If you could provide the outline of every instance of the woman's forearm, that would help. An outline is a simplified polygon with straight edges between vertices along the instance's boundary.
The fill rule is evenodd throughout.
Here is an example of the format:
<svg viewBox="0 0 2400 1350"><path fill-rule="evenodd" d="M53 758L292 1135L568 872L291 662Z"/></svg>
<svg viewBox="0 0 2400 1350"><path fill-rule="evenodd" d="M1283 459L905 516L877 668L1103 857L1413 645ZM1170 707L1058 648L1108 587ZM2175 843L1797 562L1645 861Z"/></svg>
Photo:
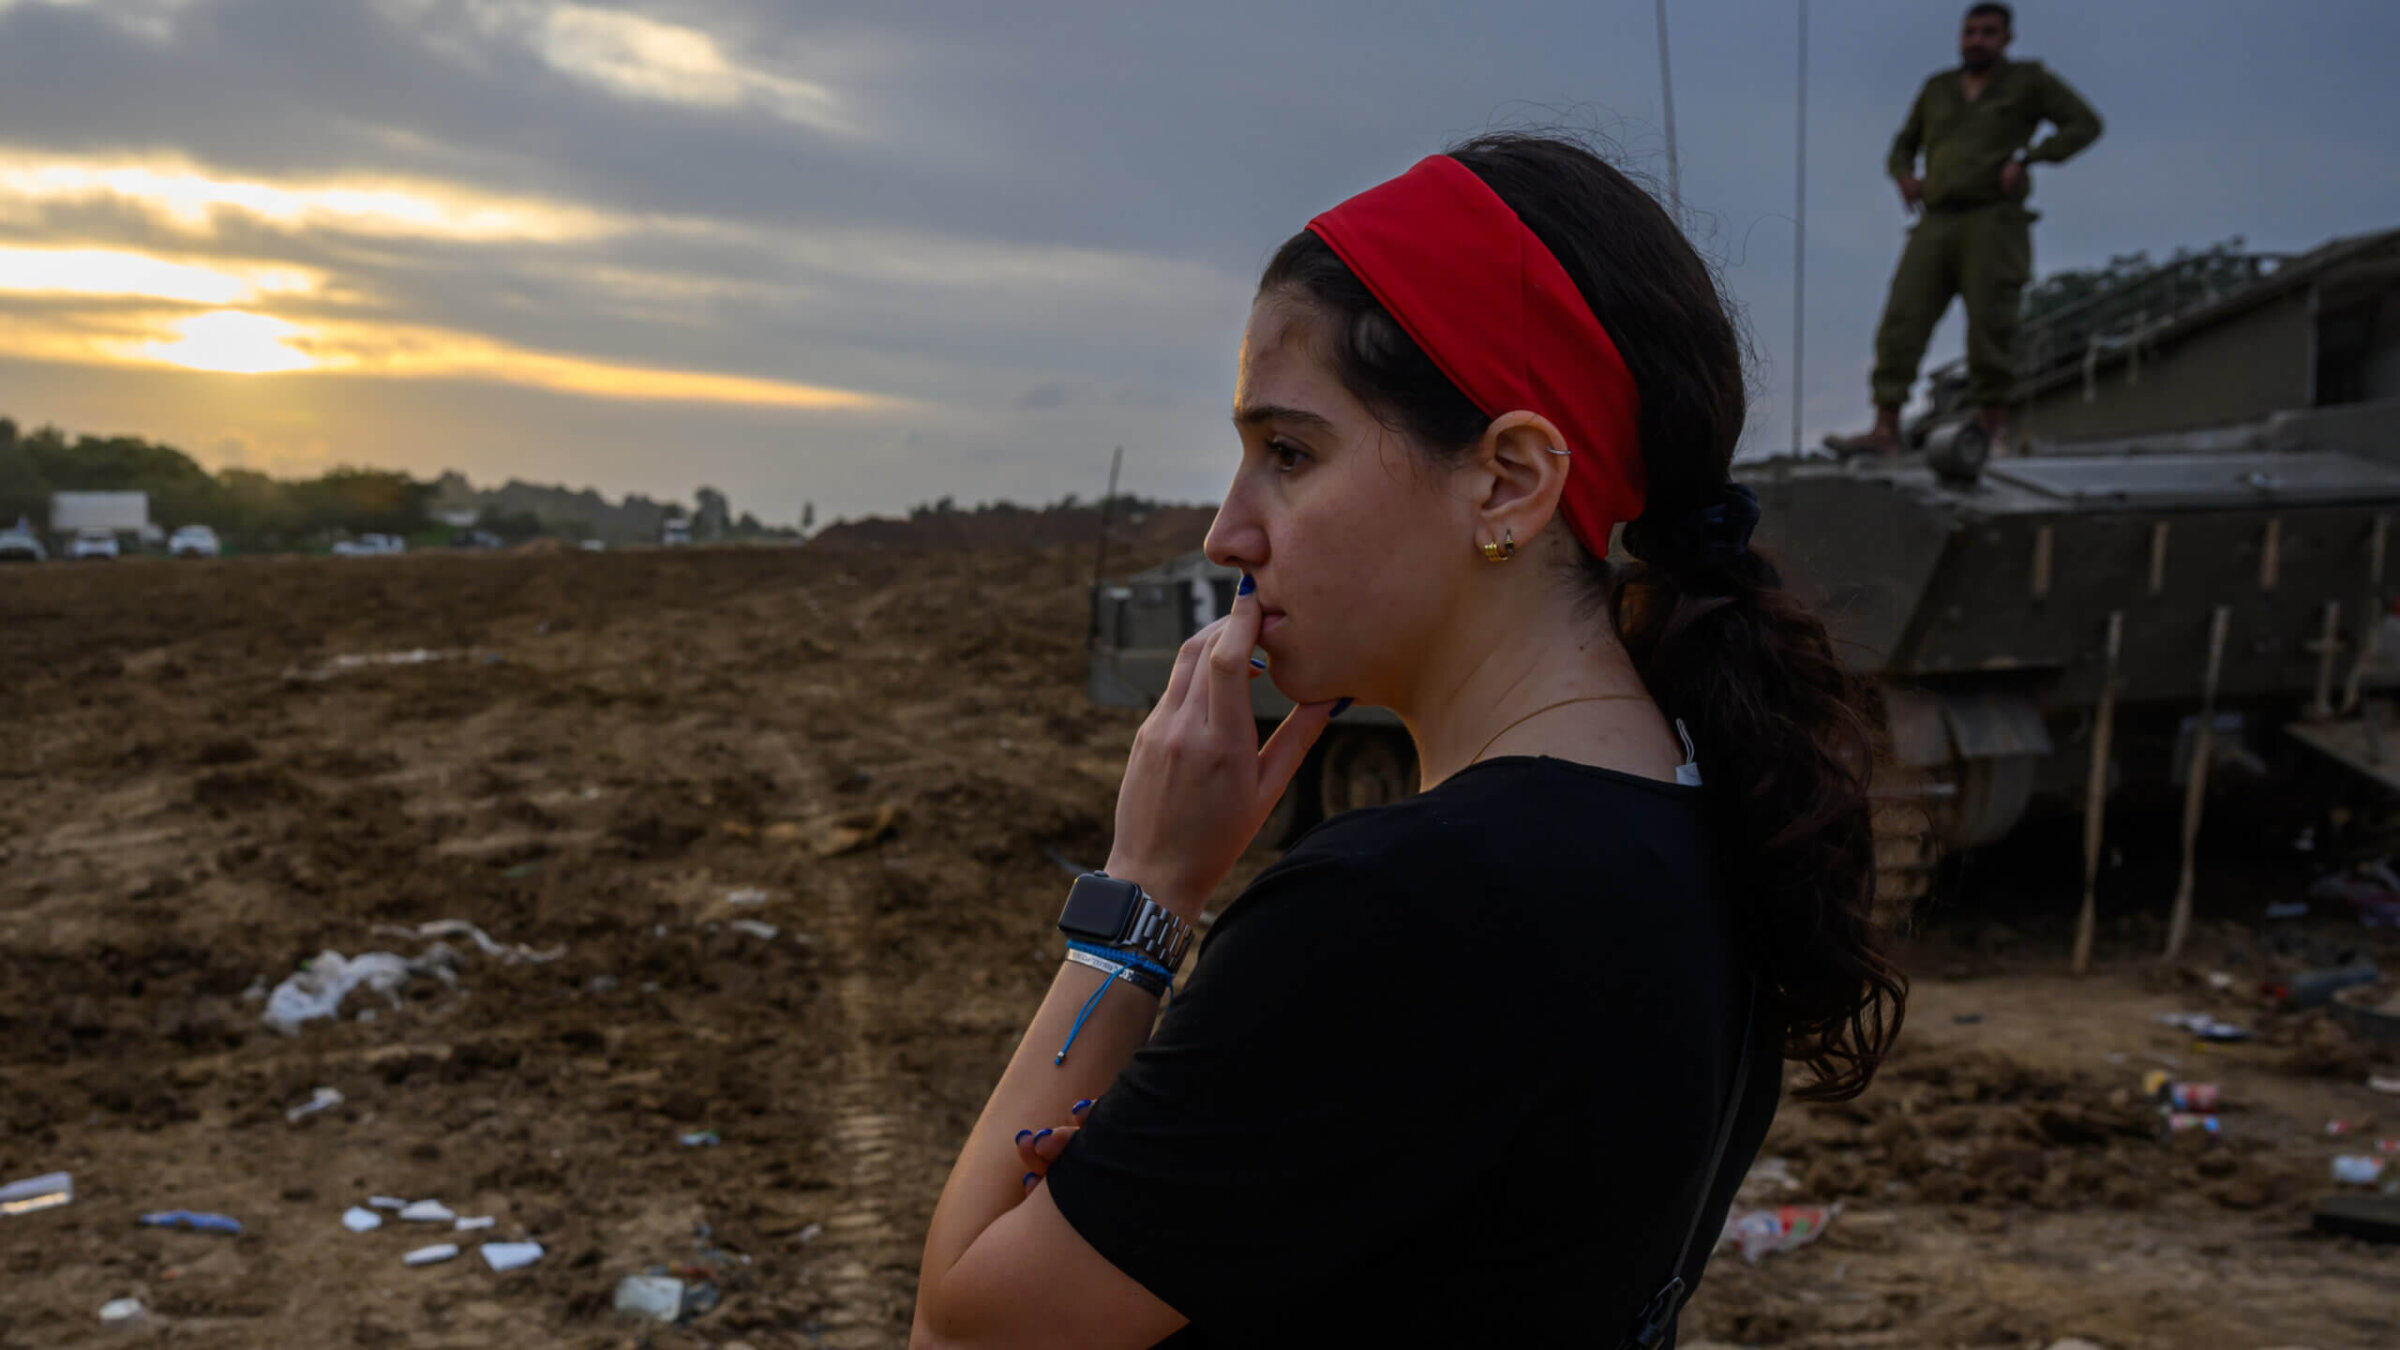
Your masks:
<svg viewBox="0 0 2400 1350"><path fill-rule="evenodd" d="M971 1311L943 1304L943 1280L987 1228L1025 1199L1024 1170L1013 1140L1018 1130L1065 1122L1074 1103L1104 1093L1152 1032L1159 1000L1137 987L1119 980L1090 1012L1063 1064L1054 1062L1077 1017L1106 976L1081 964L1064 963L963 1147L931 1220L920 1272L917 1321L933 1324L951 1338L971 1334L960 1322Z"/></svg>

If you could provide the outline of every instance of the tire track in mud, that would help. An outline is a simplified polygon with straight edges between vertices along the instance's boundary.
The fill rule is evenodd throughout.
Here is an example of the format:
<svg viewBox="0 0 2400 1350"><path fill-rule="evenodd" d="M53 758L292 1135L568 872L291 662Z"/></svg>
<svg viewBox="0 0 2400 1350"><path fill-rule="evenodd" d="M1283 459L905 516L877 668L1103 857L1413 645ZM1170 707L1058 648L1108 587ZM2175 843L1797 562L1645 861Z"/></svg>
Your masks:
<svg viewBox="0 0 2400 1350"><path fill-rule="evenodd" d="M839 1168L835 1206L816 1245L819 1283L828 1305L822 1318L831 1350L872 1350L904 1344L910 1296L895 1271L913 1270L914 1245L907 1234L894 1232L889 1200L895 1180L894 1154L902 1116L890 1110L892 1085L876 1047L875 1028L889 1024L889 1013L867 957L871 901L853 877L829 867L824 876L826 906L821 930L825 953L836 969L832 985L839 1036L839 1079L830 1093L830 1130ZM782 733L769 731L759 741L796 795L813 785L813 778Z"/></svg>

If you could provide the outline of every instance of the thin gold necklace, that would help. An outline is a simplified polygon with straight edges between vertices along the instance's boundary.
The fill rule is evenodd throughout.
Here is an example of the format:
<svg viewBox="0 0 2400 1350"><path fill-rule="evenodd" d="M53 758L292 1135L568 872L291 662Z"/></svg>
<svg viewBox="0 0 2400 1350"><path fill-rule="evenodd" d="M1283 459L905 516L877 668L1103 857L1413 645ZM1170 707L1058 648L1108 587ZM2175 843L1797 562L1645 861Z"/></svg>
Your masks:
<svg viewBox="0 0 2400 1350"><path fill-rule="evenodd" d="M1522 716L1503 727L1488 740L1470 759L1469 764L1479 762L1487 751L1510 731L1535 717L1556 709L1578 703L1600 701L1646 699L1650 696L1645 693L1620 693L1597 696L1585 696L1561 700L1537 709Z"/></svg>

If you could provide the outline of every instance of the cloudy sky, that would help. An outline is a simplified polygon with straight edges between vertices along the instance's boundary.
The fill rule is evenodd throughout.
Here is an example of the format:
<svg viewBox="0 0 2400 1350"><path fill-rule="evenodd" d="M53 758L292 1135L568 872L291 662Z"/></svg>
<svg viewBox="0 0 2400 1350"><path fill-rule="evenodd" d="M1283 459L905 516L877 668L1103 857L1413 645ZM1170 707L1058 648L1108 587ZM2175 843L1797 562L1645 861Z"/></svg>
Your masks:
<svg viewBox="0 0 2400 1350"><path fill-rule="evenodd" d="M288 472L359 463L685 496L707 482L768 519L896 509L940 495L1037 501L1101 487L1111 445L1125 445L1130 489L1210 500L1229 471L1231 357L1258 266L1310 214L1458 137L1496 126L1562 121L1610 137L1627 166L1665 177L1653 0L1452 4L794 3L789 0L0 0L0 409L23 423L167 438L217 465ZM2102 111L2109 132L2085 157L2037 178L2042 270L2235 236L2277 251L2400 222L2400 7L2385 0L2111 0L2109 4L2021 3L2016 54L2044 58ZM1862 423L1867 343L1905 224L1880 162L1914 88L1954 56L1958 3L1816 0L1812 20L1804 432ZM1790 439L1796 5L1776 0L1668 0L1683 196L1690 224L1744 307L1756 350L1753 448ZM1955 316L1934 355L1959 349Z"/></svg>

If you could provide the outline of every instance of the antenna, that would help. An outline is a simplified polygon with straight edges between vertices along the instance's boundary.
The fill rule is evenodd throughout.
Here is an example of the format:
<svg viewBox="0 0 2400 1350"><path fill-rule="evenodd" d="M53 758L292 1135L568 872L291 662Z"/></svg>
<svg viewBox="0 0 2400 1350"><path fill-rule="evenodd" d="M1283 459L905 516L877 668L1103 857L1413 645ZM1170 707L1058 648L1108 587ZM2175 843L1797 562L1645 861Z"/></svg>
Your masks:
<svg viewBox="0 0 2400 1350"><path fill-rule="evenodd" d="M1805 251L1808 41L1808 0L1798 0L1798 73L1796 149L1794 303L1793 327L1791 450L1796 459L1801 452L1802 433L1805 290Z"/></svg>
<svg viewBox="0 0 2400 1350"><path fill-rule="evenodd" d="M1680 229L1681 223L1679 173L1669 53L1666 0L1656 0L1656 22L1659 53L1666 150L1671 209Z"/></svg>
<svg viewBox="0 0 2400 1350"><path fill-rule="evenodd" d="M1094 645L1100 633L1100 593L1105 577L1109 538L1123 452L1120 444L1113 452L1107 490L1100 507L1100 526L1090 607L1090 619L1087 629L1087 651Z"/></svg>

